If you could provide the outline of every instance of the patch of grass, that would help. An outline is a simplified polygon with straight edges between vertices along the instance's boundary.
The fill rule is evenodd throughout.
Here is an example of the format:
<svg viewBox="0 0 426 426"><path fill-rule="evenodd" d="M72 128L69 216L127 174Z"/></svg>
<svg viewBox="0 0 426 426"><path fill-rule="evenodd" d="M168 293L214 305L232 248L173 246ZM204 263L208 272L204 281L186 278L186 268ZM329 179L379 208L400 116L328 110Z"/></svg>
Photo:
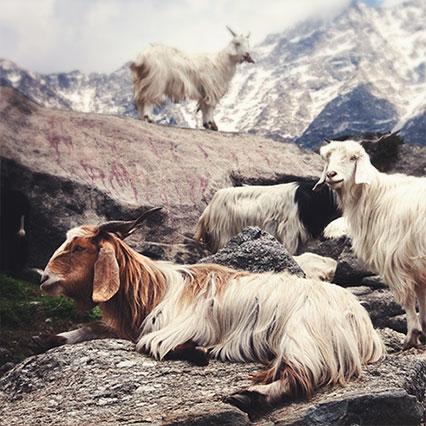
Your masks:
<svg viewBox="0 0 426 426"><path fill-rule="evenodd" d="M7 299L9 300L22 299L26 298L30 296L34 296L35 292L30 284L23 281L8 276L4 274L0 274L0 299Z"/></svg>
<svg viewBox="0 0 426 426"><path fill-rule="evenodd" d="M41 314L46 318L79 321L87 321L101 319L101 313L100 309L96 307L84 315L76 311L73 301L62 296L58 297L42 296L39 289L32 284L0 273L0 325L5 326L18 326L28 323L34 315Z"/></svg>
<svg viewBox="0 0 426 426"><path fill-rule="evenodd" d="M78 313L74 305L73 301L64 297L58 297L42 296L38 288L32 284L26 282L0 273L0 326L13 327L18 327L21 325L27 325L35 315L41 315L46 318L79 321L87 321L101 319L101 312L98 307L93 309L85 315Z"/></svg>
<svg viewBox="0 0 426 426"><path fill-rule="evenodd" d="M0 274L0 347L6 348L9 353L4 360L0 359L0 367L4 362L11 361L16 362L32 354L31 344L32 336L45 333L50 334L69 330L75 328L81 323L101 319L101 310L97 306L89 312L83 314L77 311L72 300L62 297L56 297L42 296L38 286L19 279L13 278L4 274Z"/></svg>
<svg viewBox="0 0 426 426"><path fill-rule="evenodd" d="M88 316L90 320L100 320L102 317L102 313L99 307L95 306L90 312L89 310Z"/></svg>

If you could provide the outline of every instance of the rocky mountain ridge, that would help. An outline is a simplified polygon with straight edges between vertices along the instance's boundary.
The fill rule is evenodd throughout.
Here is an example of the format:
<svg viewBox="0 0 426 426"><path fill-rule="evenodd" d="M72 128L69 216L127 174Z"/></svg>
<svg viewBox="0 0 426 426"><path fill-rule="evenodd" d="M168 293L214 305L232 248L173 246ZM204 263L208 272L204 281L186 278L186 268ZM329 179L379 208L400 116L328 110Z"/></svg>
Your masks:
<svg viewBox="0 0 426 426"><path fill-rule="evenodd" d="M217 108L217 121L221 130L250 132L271 136L280 140L293 140L303 146L312 147L324 138L368 132L384 132L394 128L402 128L401 134L407 142L425 145L426 105L426 4L423 0L407 0L403 4L390 7L371 7L356 1L339 15L327 21L306 21L281 33L272 34L252 50L257 64L247 64L240 67L228 93ZM24 70L10 61L2 60L0 64L0 84L12 86L43 105L89 112L135 116L136 112L132 101L131 78L127 63L111 74L98 73L84 74L78 71L43 75ZM157 110L156 121L187 127L201 126L194 102L180 106L169 104Z"/></svg>

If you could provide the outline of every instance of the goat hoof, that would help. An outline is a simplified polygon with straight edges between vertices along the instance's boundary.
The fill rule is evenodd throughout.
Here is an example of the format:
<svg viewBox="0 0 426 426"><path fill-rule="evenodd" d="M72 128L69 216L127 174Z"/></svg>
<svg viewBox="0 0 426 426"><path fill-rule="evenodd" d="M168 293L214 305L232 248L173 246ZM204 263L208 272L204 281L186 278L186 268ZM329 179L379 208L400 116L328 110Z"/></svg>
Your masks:
<svg viewBox="0 0 426 426"><path fill-rule="evenodd" d="M253 421L266 413L271 410L271 406L267 400L265 395L255 391L243 390L230 395L223 398L223 402L227 403L236 407L242 411L248 414L249 418Z"/></svg>
<svg viewBox="0 0 426 426"><path fill-rule="evenodd" d="M187 343L179 345L173 350L168 353L165 357L165 359L172 360L184 360L188 362L193 365L200 366L207 366L209 363L209 352L206 348L198 346L192 341L185 342Z"/></svg>
<svg viewBox="0 0 426 426"><path fill-rule="evenodd" d="M416 348L421 346L420 339L420 338L422 334L421 330L415 329L411 331L411 332L406 338L403 345L403 350L405 351L411 348Z"/></svg>
<svg viewBox="0 0 426 426"><path fill-rule="evenodd" d="M218 131L218 128L215 122L213 121L211 121L210 123L209 121L210 129L214 131Z"/></svg>
<svg viewBox="0 0 426 426"><path fill-rule="evenodd" d="M32 336L32 346L35 353L43 353L50 349L66 344L67 340L65 337L53 334L43 334L36 336Z"/></svg>
<svg viewBox="0 0 426 426"><path fill-rule="evenodd" d="M192 358L189 361L193 364L199 366L207 366L209 363L209 354L207 350L203 348L197 347L192 354Z"/></svg>
<svg viewBox="0 0 426 426"><path fill-rule="evenodd" d="M147 115L146 114L143 118L143 121L150 123L153 123L153 120Z"/></svg>
<svg viewBox="0 0 426 426"><path fill-rule="evenodd" d="M205 122L203 122L203 126L205 129L209 129L210 128L209 123Z"/></svg>

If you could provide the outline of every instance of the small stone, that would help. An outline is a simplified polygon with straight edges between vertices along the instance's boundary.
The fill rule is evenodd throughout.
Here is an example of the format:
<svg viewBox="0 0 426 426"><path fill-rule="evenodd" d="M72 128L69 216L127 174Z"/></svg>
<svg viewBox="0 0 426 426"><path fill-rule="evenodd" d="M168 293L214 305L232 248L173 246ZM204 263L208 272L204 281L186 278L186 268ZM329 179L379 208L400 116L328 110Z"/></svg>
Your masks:
<svg viewBox="0 0 426 426"><path fill-rule="evenodd" d="M119 362L116 366L118 368L128 368L133 366L136 365L136 361L132 361L128 360L129 361L123 361Z"/></svg>
<svg viewBox="0 0 426 426"><path fill-rule="evenodd" d="M137 393L141 393L150 392L154 391L156 388L155 386L149 385L141 385L143 386L139 386L136 390Z"/></svg>
<svg viewBox="0 0 426 426"><path fill-rule="evenodd" d="M118 398L101 398L97 401L97 405L102 406L104 406L114 404L117 402L118 402Z"/></svg>

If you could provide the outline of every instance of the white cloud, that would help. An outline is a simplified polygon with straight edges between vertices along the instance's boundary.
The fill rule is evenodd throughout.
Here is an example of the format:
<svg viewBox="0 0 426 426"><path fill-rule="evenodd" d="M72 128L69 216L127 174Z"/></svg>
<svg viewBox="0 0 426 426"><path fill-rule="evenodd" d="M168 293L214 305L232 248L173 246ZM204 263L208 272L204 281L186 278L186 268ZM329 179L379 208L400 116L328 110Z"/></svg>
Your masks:
<svg viewBox="0 0 426 426"><path fill-rule="evenodd" d="M259 43L268 34L281 31L299 21L308 17L333 15L348 5L350 0L183 0L6 0L0 0L0 56L15 61L20 65L39 72L67 71L74 69L86 71L112 71L136 56L139 51L152 42L161 42L190 51L215 51L225 46L230 38L224 27L226 24L241 32L251 31L253 44Z"/></svg>

